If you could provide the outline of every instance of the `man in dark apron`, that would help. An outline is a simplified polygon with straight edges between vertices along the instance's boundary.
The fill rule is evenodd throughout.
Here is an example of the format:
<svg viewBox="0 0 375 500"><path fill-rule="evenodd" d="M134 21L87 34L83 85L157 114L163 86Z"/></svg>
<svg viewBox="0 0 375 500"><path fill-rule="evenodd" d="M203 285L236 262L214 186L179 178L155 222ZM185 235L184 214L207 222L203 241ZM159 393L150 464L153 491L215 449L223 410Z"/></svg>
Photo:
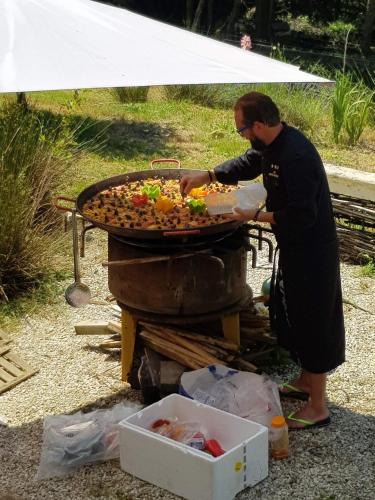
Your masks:
<svg viewBox="0 0 375 500"><path fill-rule="evenodd" d="M271 326L277 336L279 344L289 350L293 358L302 367L299 376L292 382L283 384L280 390L282 396L306 400L307 404L299 411L288 416L289 428L297 429L326 426L331 422L325 399L327 373L345 361L345 339L337 238L328 184L322 161L316 149L302 133L280 121L278 108L268 96L257 92L252 92L240 98L235 105L234 114L237 131L243 138L251 142L252 147L239 157L225 162L211 171L184 176L181 180L181 192L186 195L191 189L216 180L225 184L235 184L241 180L250 180L262 175L267 194L266 205L267 211L235 209L235 213L227 217L242 221L252 220L271 224L278 244L278 267L274 270L271 290L270 311Z"/></svg>

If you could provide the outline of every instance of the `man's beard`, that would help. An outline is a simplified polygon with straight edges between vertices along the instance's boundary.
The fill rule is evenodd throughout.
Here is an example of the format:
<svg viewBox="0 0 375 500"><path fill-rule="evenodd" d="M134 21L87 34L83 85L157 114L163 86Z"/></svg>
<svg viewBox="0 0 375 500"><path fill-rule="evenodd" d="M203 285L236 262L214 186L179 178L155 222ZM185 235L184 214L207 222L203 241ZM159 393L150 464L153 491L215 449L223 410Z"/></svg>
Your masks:
<svg viewBox="0 0 375 500"><path fill-rule="evenodd" d="M255 137L255 138L250 140L253 149L254 149L258 151L262 151L266 148L266 144L262 141L259 139Z"/></svg>

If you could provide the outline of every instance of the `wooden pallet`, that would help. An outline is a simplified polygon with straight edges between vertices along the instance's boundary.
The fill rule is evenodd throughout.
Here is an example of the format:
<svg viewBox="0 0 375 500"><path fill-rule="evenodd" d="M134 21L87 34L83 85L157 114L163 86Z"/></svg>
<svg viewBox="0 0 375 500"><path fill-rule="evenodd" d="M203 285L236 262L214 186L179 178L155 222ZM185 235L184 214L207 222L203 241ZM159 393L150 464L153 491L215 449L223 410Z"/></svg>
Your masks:
<svg viewBox="0 0 375 500"><path fill-rule="evenodd" d="M39 371L30 367L22 360L17 355L12 352L4 352L0 357L0 393L10 389L19 383L29 378Z"/></svg>
<svg viewBox="0 0 375 500"><path fill-rule="evenodd" d="M7 344L11 342L11 341L6 333L0 328L0 344Z"/></svg>
<svg viewBox="0 0 375 500"><path fill-rule="evenodd" d="M1 340L0 342L0 356L1 356L5 353L9 351L11 349L10 345L8 345L4 343Z"/></svg>

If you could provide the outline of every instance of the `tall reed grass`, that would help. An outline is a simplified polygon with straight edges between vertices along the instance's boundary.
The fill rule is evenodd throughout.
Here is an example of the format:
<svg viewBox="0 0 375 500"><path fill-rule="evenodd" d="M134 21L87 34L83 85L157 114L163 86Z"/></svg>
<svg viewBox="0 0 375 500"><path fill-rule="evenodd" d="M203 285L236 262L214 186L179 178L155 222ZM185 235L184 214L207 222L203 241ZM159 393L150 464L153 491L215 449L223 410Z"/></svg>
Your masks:
<svg viewBox="0 0 375 500"><path fill-rule="evenodd" d="M69 175L75 156L74 132L70 131L63 119L46 114L42 114L10 102L4 104L0 112L0 301L4 298L10 299L36 285L49 273L59 251L61 243L61 232L56 233L56 214L51 205L51 195L65 178Z"/></svg>
<svg viewBox="0 0 375 500"><path fill-rule="evenodd" d="M340 141L340 135L343 130L347 135L346 140L349 145L353 146L357 144L366 126L372 118L374 110L373 100L375 95L375 91L372 91L361 82L354 82L353 76L341 73L337 73L335 89L332 99L332 129L334 141L337 145Z"/></svg>

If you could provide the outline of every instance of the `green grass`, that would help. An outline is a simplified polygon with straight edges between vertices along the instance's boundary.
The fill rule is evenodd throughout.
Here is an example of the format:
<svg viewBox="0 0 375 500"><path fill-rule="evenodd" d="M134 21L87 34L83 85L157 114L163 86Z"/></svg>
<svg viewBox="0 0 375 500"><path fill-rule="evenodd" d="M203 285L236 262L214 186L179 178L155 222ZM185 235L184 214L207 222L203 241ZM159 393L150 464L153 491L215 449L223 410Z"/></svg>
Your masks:
<svg viewBox="0 0 375 500"><path fill-rule="evenodd" d="M27 293L9 302L0 302L0 327L10 331L17 326L20 319L26 315L32 314L35 311L41 311L39 309L59 303L64 290L62 283L71 276L71 271L67 269L63 269L59 271L51 271L40 283Z"/></svg>
<svg viewBox="0 0 375 500"><path fill-rule="evenodd" d="M375 278L375 261L372 259L368 257L369 258L366 258L364 263L361 267L360 271L360 275L366 277Z"/></svg>
<svg viewBox="0 0 375 500"><path fill-rule="evenodd" d="M80 105L75 108L73 113L77 120L83 118L92 123L91 137L103 130L106 138L106 146L99 152L88 151L81 159L77 167L75 181L67 187L69 194L76 194L89 183L123 172L148 168L149 162L156 157L176 157L182 162L182 166L188 168L208 168L243 152L249 145L234 132L233 114L231 109L212 108L185 101L166 100L163 89L150 89L148 101L143 103L118 103L109 89L80 91ZM309 107L297 107L304 95L302 91L290 96L290 105L282 106L287 98L284 86L259 86L259 90L272 93L281 110L282 116L291 124L306 127L322 156L324 161L362 170L375 172L375 127L367 127L358 146L354 147L333 144L331 134L330 111L325 109L326 100L315 102L311 99ZM29 97L39 108L48 109L54 113L67 113L66 103L71 99L73 92L61 92L30 93ZM246 90L244 86L229 86L234 100Z"/></svg>

